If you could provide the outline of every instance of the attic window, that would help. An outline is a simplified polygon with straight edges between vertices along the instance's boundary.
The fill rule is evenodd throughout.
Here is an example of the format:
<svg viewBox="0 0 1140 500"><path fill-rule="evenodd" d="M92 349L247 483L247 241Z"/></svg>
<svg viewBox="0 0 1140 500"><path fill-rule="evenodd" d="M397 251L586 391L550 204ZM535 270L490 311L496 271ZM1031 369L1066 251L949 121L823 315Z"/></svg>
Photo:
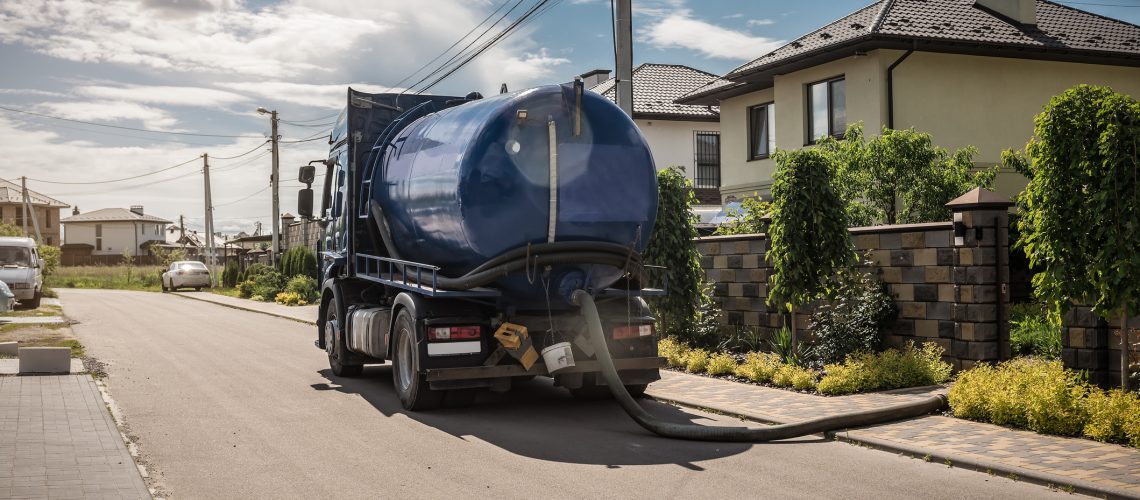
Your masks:
<svg viewBox="0 0 1140 500"><path fill-rule="evenodd" d="M790 45L795 48L801 48L802 46L803 45L799 42L792 42Z"/></svg>
<svg viewBox="0 0 1140 500"><path fill-rule="evenodd" d="M859 23L854 23L850 24L851 29L860 30L866 27L865 26Z"/></svg>
<svg viewBox="0 0 1140 500"><path fill-rule="evenodd" d="M824 39L828 39L832 37L833 36L828 33L825 32L820 34L820 37Z"/></svg>

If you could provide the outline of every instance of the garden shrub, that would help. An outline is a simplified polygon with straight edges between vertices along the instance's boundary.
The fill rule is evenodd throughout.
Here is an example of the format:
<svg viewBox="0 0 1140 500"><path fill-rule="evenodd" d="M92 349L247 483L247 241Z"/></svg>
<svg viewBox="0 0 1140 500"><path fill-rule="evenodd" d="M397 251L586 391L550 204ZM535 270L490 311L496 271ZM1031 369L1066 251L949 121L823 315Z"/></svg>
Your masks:
<svg viewBox="0 0 1140 500"><path fill-rule="evenodd" d="M685 369L692 373L700 373L706 371L710 357L709 352L703 349L693 349L688 351L685 357Z"/></svg>
<svg viewBox="0 0 1140 500"><path fill-rule="evenodd" d="M757 383L770 383L775 373L783 364L779 357L773 353L765 352L751 352L746 355L744 362L737 367L734 373L738 376Z"/></svg>
<svg viewBox="0 0 1140 500"><path fill-rule="evenodd" d="M270 271L256 275L249 279L237 285L239 297L247 298L264 301L269 300L276 297L278 293L282 292L286 285L286 280L281 274L275 271Z"/></svg>
<svg viewBox="0 0 1140 500"><path fill-rule="evenodd" d="M277 294L274 300L276 303L289 306L296 306L307 305L308 303L301 295L295 292L285 291Z"/></svg>
<svg viewBox="0 0 1140 500"><path fill-rule="evenodd" d="M232 262L228 262L223 269L222 278L223 287L235 287L239 281L240 275L240 271L237 265Z"/></svg>
<svg viewBox="0 0 1140 500"><path fill-rule="evenodd" d="M819 306L812 316L810 322L815 338L815 353L823 363L841 363L850 354L862 351L870 352L877 351L880 347L884 332L897 318L898 311L893 299L886 291L883 284L866 271L857 269L848 269L839 273L829 299Z"/></svg>
<svg viewBox="0 0 1140 500"><path fill-rule="evenodd" d="M784 327L774 332L768 343L772 352L776 354L783 363L798 366L804 366L810 362L814 356L814 349L810 346L801 343L796 345L793 341L794 335L788 328Z"/></svg>
<svg viewBox="0 0 1140 500"><path fill-rule="evenodd" d="M814 390L816 387L816 378L813 370L789 364L783 364L774 373L772 379L773 384L780 387L791 387L797 390Z"/></svg>
<svg viewBox="0 0 1140 500"><path fill-rule="evenodd" d="M1107 392L1099 390L1091 390L1084 403L1087 416L1087 421L1083 428L1084 436L1100 441L1127 442L1133 446L1140 447L1140 394L1113 389Z"/></svg>
<svg viewBox="0 0 1140 500"><path fill-rule="evenodd" d="M731 355L724 352L719 352L711 356L708 361L706 371L710 375L717 376L731 374L737 369L737 360Z"/></svg>
<svg viewBox="0 0 1140 500"><path fill-rule="evenodd" d="M666 334L678 336L686 340L692 340L694 323L700 316L698 312L702 299L701 286L703 271L700 265L700 255L693 240L698 236L695 226L696 217L690 210L695 201L691 183L685 176L682 167L671 167L658 171L657 178L659 195L655 225L651 234L641 234L640 238L647 239L648 243L643 254L644 263L665 267L670 291L666 296L650 298L649 304L658 320L658 330Z"/></svg>
<svg viewBox="0 0 1140 500"><path fill-rule="evenodd" d="M880 353L861 352L850 355L843 363L829 364L824 367L825 375L818 384L818 389L821 393L833 395L940 384L949 380L952 368L949 364L940 360L944 350L935 343L928 343L917 349L911 341L902 350L890 349Z"/></svg>
<svg viewBox="0 0 1140 500"><path fill-rule="evenodd" d="M1011 349L1014 355L1029 356L1035 356L1050 359L1059 359L1062 346L1061 342L1062 326L1060 315L1043 304L1026 303L1010 305L1010 339Z"/></svg>
<svg viewBox="0 0 1140 500"><path fill-rule="evenodd" d="M242 298L251 298L254 285L254 282L251 280L246 280L236 284L235 287L238 293L238 296Z"/></svg>
<svg viewBox="0 0 1140 500"><path fill-rule="evenodd" d="M1078 373L1065 369L1060 362L1027 357L1014 359L995 366L981 365L960 374L949 393L950 405L956 416L999 424L1027 428L1041 433L1075 435L1082 431L1086 417L1083 400L1090 388Z"/></svg>
<svg viewBox="0 0 1140 500"><path fill-rule="evenodd" d="M318 296L318 292L316 280L306 275L296 275L289 279L284 289L287 292L293 293L298 295L300 299L308 303L314 302Z"/></svg>
<svg viewBox="0 0 1140 500"><path fill-rule="evenodd" d="M317 275L317 261L316 256L313 250L307 247L294 247L289 249L283 254L281 262L281 271L284 275L289 276L303 275L316 279Z"/></svg>
<svg viewBox="0 0 1140 500"><path fill-rule="evenodd" d="M267 273L274 270L271 266L259 263L255 263L248 267L241 277L241 281L251 280L256 276Z"/></svg>

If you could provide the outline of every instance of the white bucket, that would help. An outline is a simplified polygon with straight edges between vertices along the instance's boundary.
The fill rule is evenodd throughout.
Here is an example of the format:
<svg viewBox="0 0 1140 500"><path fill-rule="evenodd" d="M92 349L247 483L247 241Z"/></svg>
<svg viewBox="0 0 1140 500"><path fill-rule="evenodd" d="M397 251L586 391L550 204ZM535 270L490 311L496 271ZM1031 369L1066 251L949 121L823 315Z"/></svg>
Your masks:
<svg viewBox="0 0 1140 500"><path fill-rule="evenodd" d="M562 369L575 366L575 362L573 356L571 346L569 342L560 342L544 348L541 353L549 373L553 374L555 372Z"/></svg>

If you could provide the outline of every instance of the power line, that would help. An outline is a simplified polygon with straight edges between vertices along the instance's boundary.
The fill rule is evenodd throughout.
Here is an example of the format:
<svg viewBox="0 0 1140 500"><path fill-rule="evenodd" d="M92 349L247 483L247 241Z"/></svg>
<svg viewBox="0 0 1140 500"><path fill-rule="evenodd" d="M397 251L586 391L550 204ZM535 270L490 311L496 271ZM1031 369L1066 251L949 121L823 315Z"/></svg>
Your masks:
<svg viewBox="0 0 1140 500"><path fill-rule="evenodd" d="M330 122L314 124L307 124L297 123L279 119L279 123L287 124L288 125L297 127L314 128L327 127L332 126L335 122Z"/></svg>
<svg viewBox="0 0 1140 500"><path fill-rule="evenodd" d="M218 145L201 142L194 142L179 138L153 137L146 137L135 135L125 134L102 130L96 130L85 128L71 126L59 123L50 125L52 128L78 131L86 133L134 139L151 142L162 142L202 146L213 147ZM27 123L41 124L47 126L47 124L33 117L15 117L16 119L23 120Z"/></svg>
<svg viewBox="0 0 1140 500"><path fill-rule="evenodd" d="M390 92L422 71L427 68L449 52L478 29L497 13L503 9L512 0L505 0L502 4L479 23L470 30L446 49L422 66L387 89L385 93ZM501 21L501 17L500 20L491 25L478 37L470 43L472 43L481 37L496 24ZM471 45L469 44L464 50ZM516 7L519 5L516 2Z"/></svg>
<svg viewBox="0 0 1140 500"><path fill-rule="evenodd" d="M279 141L279 143L284 144L291 144L309 142L321 139L325 139L329 137L329 134L321 134L323 135L308 138L304 139L287 141Z"/></svg>
<svg viewBox="0 0 1140 500"><path fill-rule="evenodd" d="M419 80L408 87L407 90L412 90L425 81L445 70L458 58L464 55L472 46L486 35L491 30L511 14L516 9L522 4L524 0L517 0L513 6L505 13L473 39L462 49L434 70L425 75Z"/></svg>
<svg viewBox="0 0 1140 500"><path fill-rule="evenodd" d="M416 92L422 94L454 73L503 39L511 34L523 23L532 18L539 9L541 9L551 2L551 0L540 0L510 25L493 38L481 46L470 55L447 72ZM543 14L549 10L549 8L541 10ZM551 7L561 1L554 3Z"/></svg>
<svg viewBox="0 0 1140 500"><path fill-rule="evenodd" d="M249 199L263 192L272 186L268 185L257 191L239 199L224 203L220 204L215 204L214 206L215 210L217 208L226 206L238 203Z"/></svg>
<svg viewBox="0 0 1140 500"><path fill-rule="evenodd" d="M290 122L296 123L300 123L316 121L325 120L338 117L341 111L338 111L329 115L308 119L293 120Z"/></svg>
<svg viewBox="0 0 1140 500"><path fill-rule="evenodd" d="M228 138L244 138L259 137L261 136L243 135L233 135L211 134L182 132L164 131L114 125L73 119L40 113L8 107L0 105L0 110L58 120L89 125L125 130L162 134L185 136Z"/></svg>
<svg viewBox="0 0 1140 500"><path fill-rule="evenodd" d="M228 157L212 156L209 158L212 160L230 160L239 158L245 156L254 152L266 144L270 142L268 139L253 148L243 153L233 156Z"/></svg>
<svg viewBox="0 0 1140 500"><path fill-rule="evenodd" d="M149 182L145 183L126 186L120 186L105 188L99 192L106 192L119 191L147 187L200 174L202 170L196 170L173 177ZM93 194L89 191L85 192L80 192L60 193L52 194L56 196L83 195L88 194ZM197 158L191 161L197 161L201 158Z"/></svg>
<svg viewBox="0 0 1140 500"><path fill-rule="evenodd" d="M248 165L259 159L263 158L271 153L271 151L263 151L262 153L253 157L219 168L213 170L213 173L231 171L243 166Z"/></svg>
<svg viewBox="0 0 1140 500"><path fill-rule="evenodd" d="M47 184L70 185L87 185L104 184L118 182L140 178L156 174L180 167L199 160L201 155L190 160L168 167L163 168L152 172L116 179L100 181L73 182L63 181L54 181L28 178L28 180Z"/></svg>

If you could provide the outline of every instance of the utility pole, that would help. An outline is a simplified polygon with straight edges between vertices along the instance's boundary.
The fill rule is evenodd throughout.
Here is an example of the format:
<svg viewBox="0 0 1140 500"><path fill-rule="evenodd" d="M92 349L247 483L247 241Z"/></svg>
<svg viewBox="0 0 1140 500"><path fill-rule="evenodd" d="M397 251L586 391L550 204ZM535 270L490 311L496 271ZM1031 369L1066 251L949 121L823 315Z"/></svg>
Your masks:
<svg viewBox="0 0 1140 500"><path fill-rule="evenodd" d="M179 215L179 224L180 236L179 241L184 248L185 244L185 228L184 215Z"/></svg>
<svg viewBox="0 0 1140 500"><path fill-rule="evenodd" d="M26 184L26 176L21 176L21 195L23 202L22 206L23 214L23 230L26 237L29 235L27 224L29 214L30 213L34 228L37 242L42 242L43 240L35 213L34 206L32 206Z"/></svg>
<svg viewBox="0 0 1140 500"><path fill-rule="evenodd" d="M270 111L263 107L260 107L256 110L261 114L270 114L271 120L272 162L271 184L272 188L272 229L271 264L276 268L278 260L278 252L280 248L280 219L279 196L279 152L278 119L276 110Z"/></svg>
<svg viewBox="0 0 1140 500"><path fill-rule="evenodd" d="M204 188L204 198L205 208L204 221L206 237L207 266L210 268L211 286L215 284L215 273L213 241L213 214L212 197L209 173L208 154L204 153L202 156L203 160Z"/></svg>
<svg viewBox="0 0 1140 500"><path fill-rule="evenodd" d="M633 111L632 62L632 23L631 0L616 0L615 25L616 33L615 33L616 101L618 105L628 116L632 117Z"/></svg>

